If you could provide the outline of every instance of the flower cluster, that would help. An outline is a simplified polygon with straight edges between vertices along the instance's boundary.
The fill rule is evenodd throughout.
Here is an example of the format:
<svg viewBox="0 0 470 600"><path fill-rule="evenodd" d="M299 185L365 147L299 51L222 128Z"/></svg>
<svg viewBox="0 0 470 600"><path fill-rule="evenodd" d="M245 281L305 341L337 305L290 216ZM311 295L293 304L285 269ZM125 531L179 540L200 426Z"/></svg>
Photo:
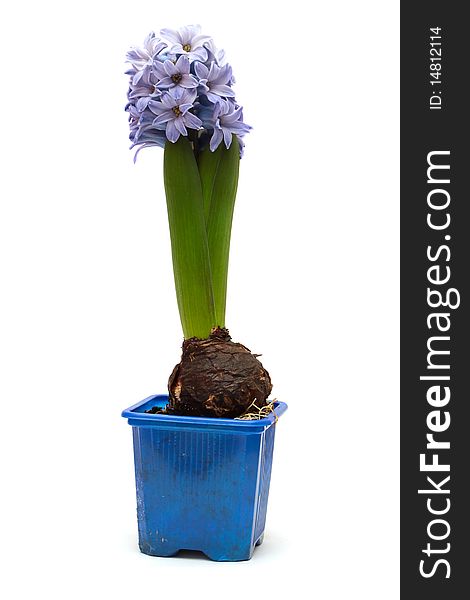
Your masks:
<svg viewBox="0 0 470 600"><path fill-rule="evenodd" d="M174 143L182 136L187 136L201 148L207 145L214 152L222 142L229 148L234 134L239 142L241 153L244 144L242 138L252 128L243 122L242 108L236 101L232 87L234 80L231 67L224 60L224 52L217 50L212 39L200 32L200 25L185 26L179 30L163 29L160 33L161 39L150 33L145 40L143 47L133 47L126 56L131 66L127 73L131 77L126 110L129 114L131 148L138 146L142 148L154 145L164 147L166 140Z"/></svg>

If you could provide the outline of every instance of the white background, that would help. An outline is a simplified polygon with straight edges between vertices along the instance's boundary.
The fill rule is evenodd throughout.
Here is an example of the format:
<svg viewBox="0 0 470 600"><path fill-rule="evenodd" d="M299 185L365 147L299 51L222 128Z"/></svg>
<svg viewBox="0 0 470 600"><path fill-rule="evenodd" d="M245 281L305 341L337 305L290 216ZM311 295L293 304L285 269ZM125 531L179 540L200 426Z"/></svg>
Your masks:
<svg viewBox="0 0 470 600"><path fill-rule="evenodd" d="M297 598L387 600L398 596L398 1L275 2L99 1L62 2L46 0L10 3L2 12L0 39L2 55L1 264L1 350L2 562L4 598L82 599L87 598L250 598L280 596ZM234 339L261 353L275 384L273 395L291 406L278 426L265 541L249 562L221 564L194 557L161 559L138 553L131 431L119 411L151 394L165 391L167 378L179 356L181 333L174 293L162 177L162 150L144 150L134 166L127 138L125 53L130 45L139 44L150 30L199 22L226 52L237 79L236 92L254 132L247 136L233 230L227 323Z"/></svg>

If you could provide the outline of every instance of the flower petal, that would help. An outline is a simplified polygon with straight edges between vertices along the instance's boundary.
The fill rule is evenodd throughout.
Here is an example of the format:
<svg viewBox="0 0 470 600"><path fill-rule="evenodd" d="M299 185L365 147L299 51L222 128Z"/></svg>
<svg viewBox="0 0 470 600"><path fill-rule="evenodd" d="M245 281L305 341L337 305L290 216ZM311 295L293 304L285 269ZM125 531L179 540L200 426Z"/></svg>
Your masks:
<svg viewBox="0 0 470 600"><path fill-rule="evenodd" d="M174 44L181 44L182 40L180 35L178 31L166 28L165 28L160 31L160 36L164 37Z"/></svg>
<svg viewBox="0 0 470 600"><path fill-rule="evenodd" d="M187 56L185 55L181 55L178 59L175 65L176 72L182 74L189 74L190 70L190 62Z"/></svg>
<svg viewBox="0 0 470 600"><path fill-rule="evenodd" d="M193 106L192 103L182 103L184 104L179 104L179 106L178 107L181 113L184 114Z"/></svg>
<svg viewBox="0 0 470 600"><path fill-rule="evenodd" d="M156 115L158 115L162 113L163 112L168 110L166 106L163 105L161 101L150 100L148 104L149 109Z"/></svg>
<svg viewBox="0 0 470 600"><path fill-rule="evenodd" d="M174 55L175 54L180 54L184 53L183 47L181 43L177 44L176 44L170 48L169 52Z"/></svg>
<svg viewBox="0 0 470 600"><path fill-rule="evenodd" d="M174 96L169 92L165 92L161 97L161 101L166 108L170 109L177 105L177 103Z"/></svg>
<svg viewBox="0 0 470 600"><path fill-rule="evenodd" d="M210 150L213 152L217 149L221 142L223 138L223 133L221 129L217 128L214 131L210 141Z"/></svg>
<svg viewBox="0 0 470 600"><path fill-rule="evenodd" d="M136 107L139 112L143 112L147 107L150 100L150 97L146 96L148 97L142 97L137 100Z"/></svg>
<svg viewBox="0 0 470 600"><path fill-rule="evenodd" d="M154 74L155 74L158 79L162 79L163 77L167 76L166 70L164 69L164 65L166 61L165 62L155 61L152 68Z"/></svg>
<svg viewBox="0 0 470 600"><path fill-rule="evenodd" d="M222 127L224 140L225 145L227 149L230 147L232 140L232 133L228 128Z"/></svg>
<svg viewBox="0 0 470 600"><path fill-rule="evenodd" d="M133 78L132 83L135 87L139 82L146 74L145 68L141 70L137 71Z"/></svg>
<svg viewBox="0 0 470 600"><path fill-rule="evenodd" d="M172 110L167 112L163 113L158 116L154 119L152 124L156 126L165 123L169 122L170 120L174 120L175 114Z"/></svg>
<svg viewBox="0 0 470 600"><path fill-rule="evenodd" d="M210 87L210 91L214 94L215 94L226 97L235 97L235 94L232 88L231 88L227 85L223 85L217 84L215 85L211 84Z"/></svg>
<svg viewBox="0 0 470 600"><path fill-rule="evenodd" d="M214 61L213 63L212 61L209 72L208 77L209 81L214 81L219 77L221 70Z"/></svg>
<svg viewBox="0 0 470 600"><path fill-rule="evenodd" d="M239 121L236 122L231 124L227 124L227 128L228 126L232 131L233 132L239 134L237 135L242 135L249 132L252 128L251 126Z"/></svg>
<svg viewBox="0 0 470 600"><path fill-rule="evenodd" d="M174 120L170 120L172 121L168 121L166 128L166 135L169 141L173 143L174 143L178 140L180 136L180 132L176 128Z"/></svg>
<svg viewBox="0 0 470 600"><path fill-rule="evenodd" d="M172 87L174 84L172 78L167 76L167 77L162 78L157 84L157 88L162 89L166 89Z"/></svg>
<svg viewBox="0 0 470 600"><path fill-rule="evenodd" d="M213 39L209 36L204 34L200 34L196 35L193 34L191 41L191 44L193 48L201 46L204 44L209 43Z"/></svg>
<svg viewBox="0 0 470 600"><path fill-rule="evenodd" d="M187 112L184 116L184 121L187 126L188 127L194 129L200 129L202 126L202 121L195 115L189 112Z"/></svg>
<svg viewBox="0 0 470 600"><path fill-rule="evenodd" d="M223 101L222 97L217 94L213 93L209 90L205 92L207 97L213 104L218 105L222 105Z"/></svg>
<svg viewBox="0 0 470 600"><path fill-rule="evenodd" d="M209 72L209 68L208 70L207 66L200 62L195 62L194 65L195 72L198 78L201 79L207 79Z"/></svg>
<svg viewBox="0 0 470 600"><path fill-rule="evenodd" d="M198 87L199 83L196 78L192 75L188 74L183 74L181 79L178 85L185 88L193 88Z"/></svg>
<svg viewBox="0 0 470 600"><path fill-rule="evenodd" d="M183 90L179 90L180 96L180 104L185 103L189 103L193 104L196 99L197 95L197 91L194 89L181 89Z"/></svg>
<svg viewBox="0 0 470 600"><path fill-rule="evenodd" d="M207 50L202 47L198 47L200 48L196 48L189 53L188 52L188 56L194 60L199 60L205 62L207 59Z"/></svg>
<svg viewBox="0 0 470 600"><path fill-rule="evenodd" d="M238 121L241 118L242 114L242 107L239 107L236 109L231 113L224 115L224 123L227 124L231 124Z"/></svg>
<svg viewBox="0 0 470 600"><path fill-rule="evenodd" d="M170 60L168 60L163 63L163 67L166 73L166 75L170 77L178 73L178 69L177 69L175 64Z"/></svg>
<svg viewBox="0 0 470 600"><path fill-rule="evenodd" d="M181 135L186 136L187 136L187 132L183 118L183 117L180 116L174 120L175 128L179 131Z"/></svg>

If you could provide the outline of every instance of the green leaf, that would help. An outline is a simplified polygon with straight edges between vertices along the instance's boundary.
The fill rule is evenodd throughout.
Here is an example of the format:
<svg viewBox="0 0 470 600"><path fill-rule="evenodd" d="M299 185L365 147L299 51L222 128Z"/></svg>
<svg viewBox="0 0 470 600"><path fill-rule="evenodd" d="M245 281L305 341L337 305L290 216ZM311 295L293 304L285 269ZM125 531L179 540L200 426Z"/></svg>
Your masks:
<svg viewBox="0 0 470 600"><path fill-rule="evenodd" d="M179 311L185 339L192 337L207 338L216 322L209 253L200 176L191 144L187 138L182 137L175 143L166 142L164 153L164 179L171 241L174 277Z"/></svg>
<svg viewBox="0 0 470 600"><path fill-rule="evenodd" d="M212 197L215 179L222 154L225 149L221 143L214 153L208 148L198 154L198 166L200 174L202 187L204 209L205 219L207 224Z"/></svg>
<svg viewBox="0 0 470 600"><path fill-rule="evenodd" d="M211 268L215 310L216 326L225 327L225 318L227 286L229 255L233 213L238 183L239 169L239 144L237 138L233 135L231 145L228 150L221 144L216 152L212 153L209 149L202 151L199 158L199 168L203 194Z"/></svg>

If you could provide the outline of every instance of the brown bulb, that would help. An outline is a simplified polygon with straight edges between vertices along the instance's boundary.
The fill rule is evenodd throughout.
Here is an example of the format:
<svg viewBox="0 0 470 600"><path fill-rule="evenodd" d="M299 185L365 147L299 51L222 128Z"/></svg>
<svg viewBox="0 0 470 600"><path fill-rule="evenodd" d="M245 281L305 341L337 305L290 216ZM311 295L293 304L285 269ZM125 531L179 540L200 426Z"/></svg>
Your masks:
<svg viewBox="0 0 470 600"><path fill-rule="evenodd" d="M255 400L259 408L263 407L272 389L270 376L256 356L248 348L231 340L228 330L216 327L208 338L203 340L193 338L183 341L181 362L174 369L169 379L168 387L170 399L167 412L180 415L204 416L232 418L242 415Z"/></svg>

